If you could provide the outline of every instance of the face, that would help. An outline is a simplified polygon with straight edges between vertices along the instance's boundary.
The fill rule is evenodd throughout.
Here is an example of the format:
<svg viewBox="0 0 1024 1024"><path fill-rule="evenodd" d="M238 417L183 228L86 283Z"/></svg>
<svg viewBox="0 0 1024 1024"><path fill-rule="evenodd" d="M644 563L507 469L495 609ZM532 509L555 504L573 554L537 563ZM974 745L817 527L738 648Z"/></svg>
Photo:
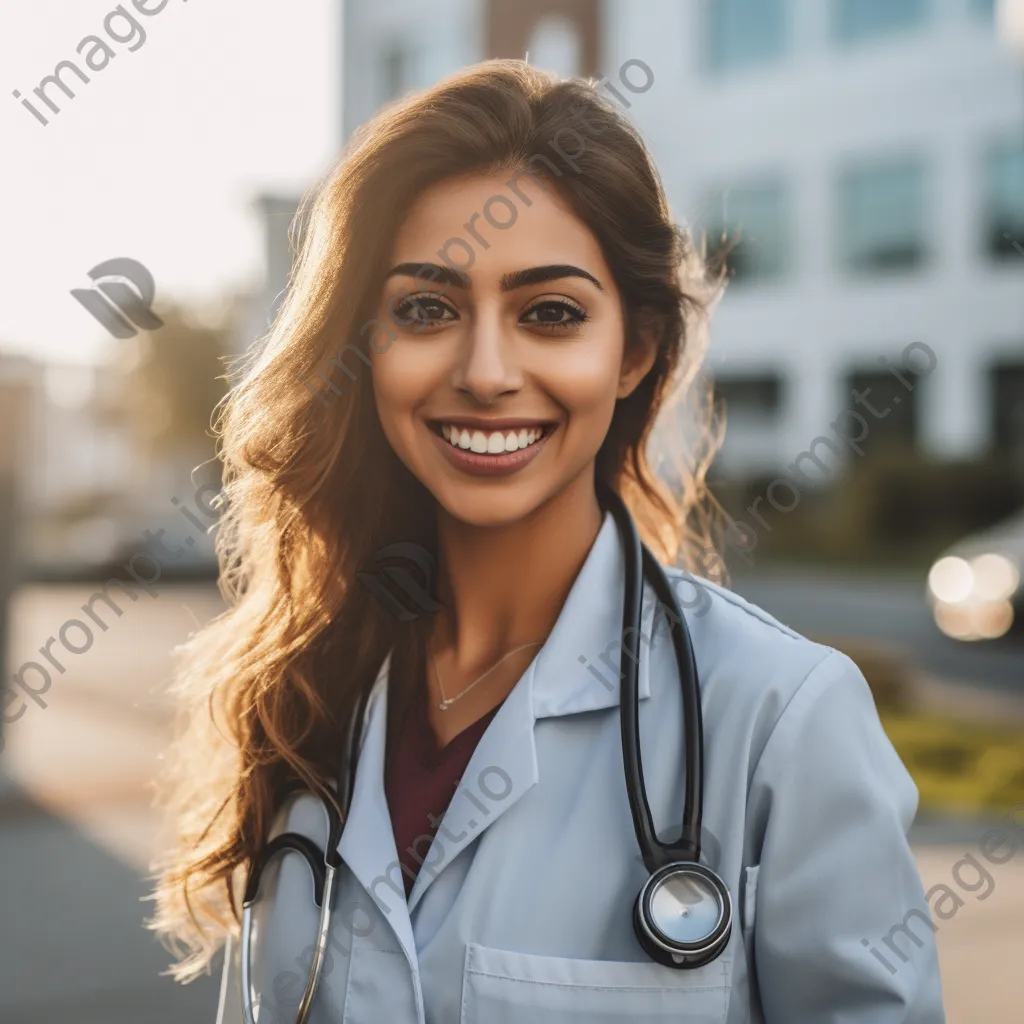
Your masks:
<svg viewBox="0 0 1024 1024"><path fill-rule="evenodd" d="M441 182L421 194L398 232L376 315L387 330L372 337L372 376L377 409L385 435L398 456L452 517L479 526L498 526L521 520L590 470L607 433L617 400L631 393L650 367L654 353L647 348L626 360L622 300L596 239L550 187L523 176L517 182L518 196L508 187L508 173Z"/></svg>

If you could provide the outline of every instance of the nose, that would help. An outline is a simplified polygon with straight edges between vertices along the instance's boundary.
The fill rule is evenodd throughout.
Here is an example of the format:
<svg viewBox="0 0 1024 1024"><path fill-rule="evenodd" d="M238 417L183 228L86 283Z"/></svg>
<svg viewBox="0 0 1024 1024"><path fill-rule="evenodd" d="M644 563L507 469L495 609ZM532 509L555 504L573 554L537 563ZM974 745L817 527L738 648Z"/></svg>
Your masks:
<svg viewBox="0 0 1024 1024"><path fill-rule="evenodd" d="M456 389L469 394L481 404L492 404L500 395L514 393L522 388L523 378L515 347L515 339L504 330L499 309L477 309L461 350L453 382Z"/></svg>

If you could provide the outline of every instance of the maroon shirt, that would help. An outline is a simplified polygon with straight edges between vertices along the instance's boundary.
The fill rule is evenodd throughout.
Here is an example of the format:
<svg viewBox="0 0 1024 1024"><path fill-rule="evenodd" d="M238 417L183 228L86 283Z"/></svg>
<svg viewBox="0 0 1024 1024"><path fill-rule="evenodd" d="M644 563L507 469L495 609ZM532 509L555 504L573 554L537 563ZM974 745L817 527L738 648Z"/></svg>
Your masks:
<svg viewBox="0 0 1024 1024"><path fill-rule="evenodd" d="M396 845L408 897L422 861L427 860L431 842L480 738L499 708L500 704L465 729L440 750L428 716L426 686L420 685L414 688L412 702L398 735L398 741L388 761L389 768L385 782L385 795L391 816Z"/></svg>

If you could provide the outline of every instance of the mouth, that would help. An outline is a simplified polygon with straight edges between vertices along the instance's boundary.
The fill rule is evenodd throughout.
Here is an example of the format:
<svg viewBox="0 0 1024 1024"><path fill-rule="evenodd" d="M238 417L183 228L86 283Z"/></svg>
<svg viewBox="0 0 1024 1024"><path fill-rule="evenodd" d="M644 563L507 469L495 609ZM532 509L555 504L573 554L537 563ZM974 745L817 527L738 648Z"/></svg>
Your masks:
<svg viewBox="0 0 1024 1024"><path fill-rule="evenodd" d="M559 424L550 421L494 420L487 423L456 420L437 420L426 423L449 462L461 470L477 475L496 475L517 471L533 460L540 452Z"/></svg>
<svg viewBox="0 0 1024 1024"><path fill-rule="evenodd" d="M539 442L553 431L556 424L541 422L519 425L510 421L510 425L497 423L491 428L459 422L435 421L428 424L433 432L442 437L453 447L479 454L499 455L525 449Z"/></svg>

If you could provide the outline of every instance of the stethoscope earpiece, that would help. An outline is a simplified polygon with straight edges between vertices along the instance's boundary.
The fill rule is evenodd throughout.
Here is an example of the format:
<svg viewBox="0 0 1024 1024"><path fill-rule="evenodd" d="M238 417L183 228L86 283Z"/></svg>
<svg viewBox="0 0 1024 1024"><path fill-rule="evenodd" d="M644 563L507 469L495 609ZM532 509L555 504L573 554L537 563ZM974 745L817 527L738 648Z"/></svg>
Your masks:
<svg viewBox="0 0 1024 1024"><path fill-rule="evenodd" d="M657 962L671 968L697 968L716 958L730 940L732 922L732 904L728 888L714 871L699 863L680 861L670 863L651 875L641 890L634 905L633 919L634 931L644 951Z"/></svg>

